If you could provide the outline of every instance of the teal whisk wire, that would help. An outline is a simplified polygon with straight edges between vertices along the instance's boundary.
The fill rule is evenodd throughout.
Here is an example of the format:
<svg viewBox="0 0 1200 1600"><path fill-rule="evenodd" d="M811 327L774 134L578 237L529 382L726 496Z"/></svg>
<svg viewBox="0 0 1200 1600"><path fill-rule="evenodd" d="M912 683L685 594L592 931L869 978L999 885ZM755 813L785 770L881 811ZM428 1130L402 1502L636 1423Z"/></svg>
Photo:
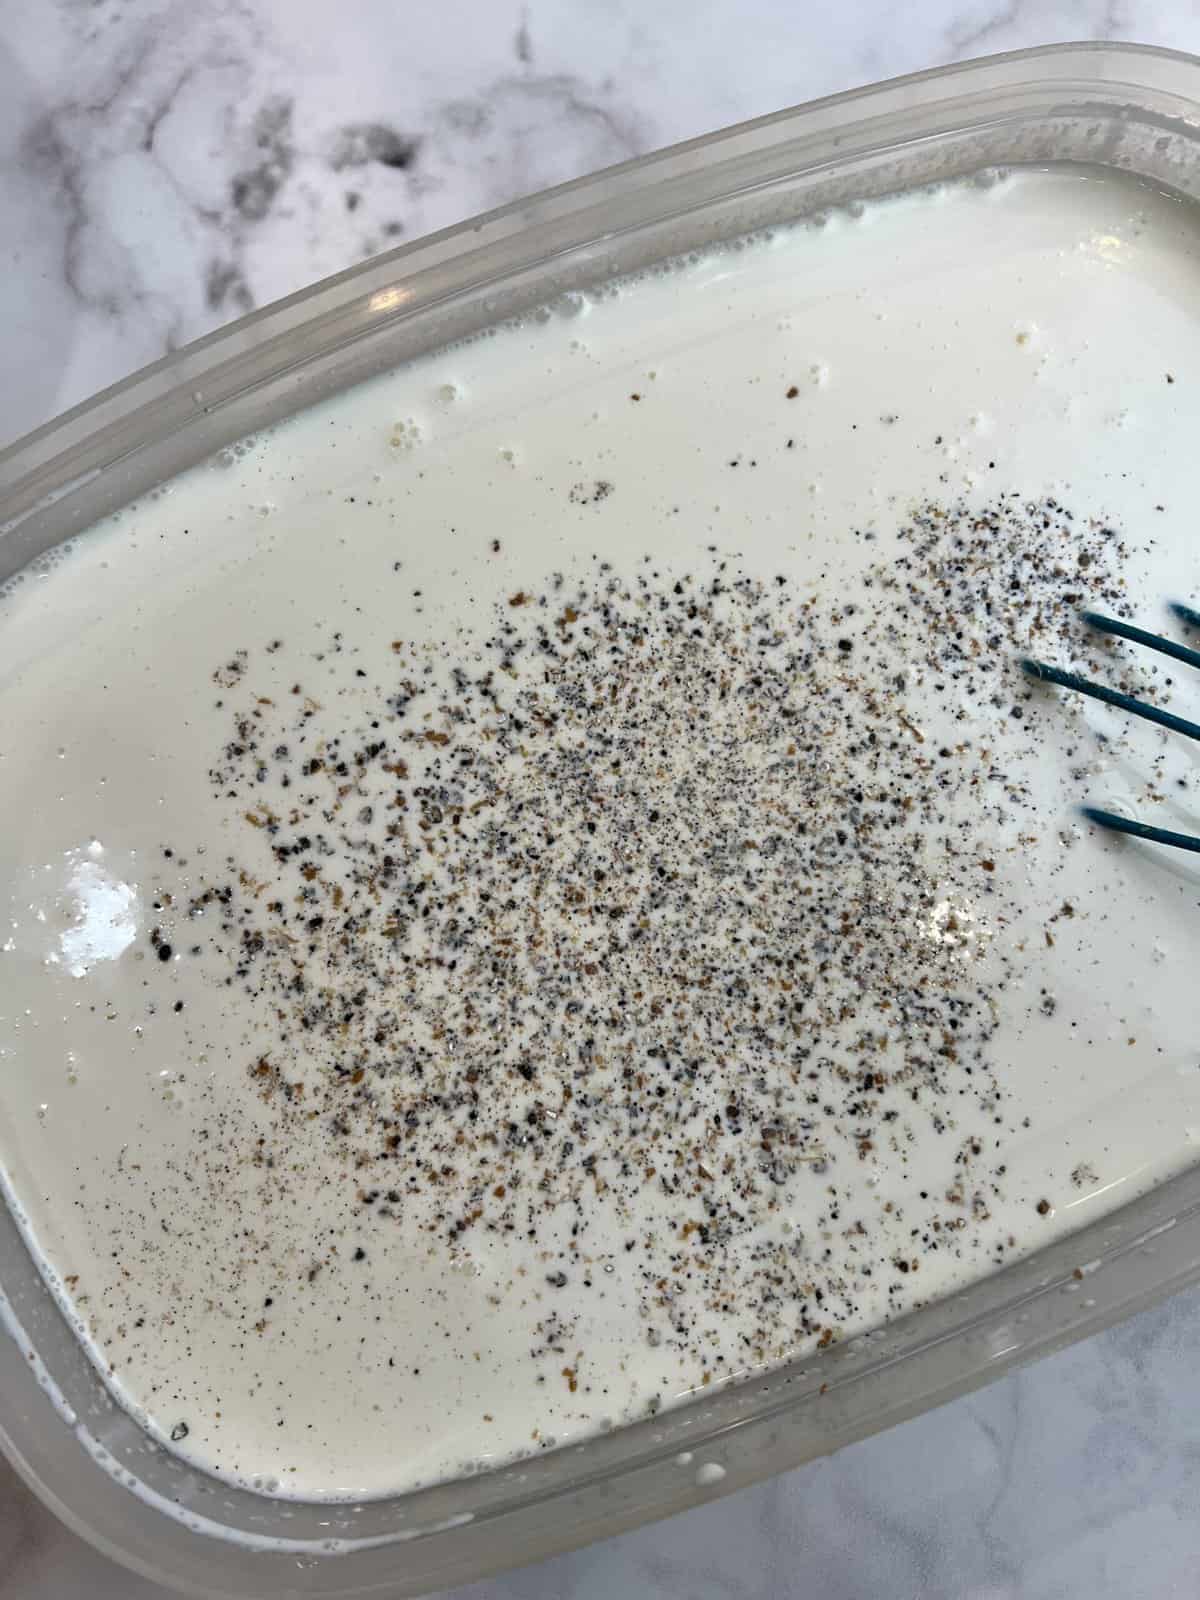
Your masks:
<svg viewBox="0 0 1200 1600"><path fill-rule="evenodd" d="M1141 823L1090 805L1080 807L1083 816L1101 827L1135 837L1193 852L1200 853L1200 837L1185 834Z"/></svg>
<svg viewBox="0 0 1200 1600"><path fill-rule="evenodd" d="M1077 692L1189 738L1200 740L1200 724L1118 691L1048 664L1025 658L1019 662L1025 674L1035 680ZM1200 651L1113 618L1089 611L1082 613L1082 619L1093 629L1147 648L1183 664L1200 669ZM1108 830L1174 848L1200 853L1200 837L1138 822L1099 807L1084 805L1080 810L1088 820ZM1200 632L1200 612L1179 602L1170 602L1169 610L1187 626Z"/></svg>
<svg viewBox="0 0 1200 1600"><path fill-rule="evenodd" d="M1020 664L1027 675L1037 680L1075 691L1190 738L1200 740L1200 724L1193 722L1116 690L1055 667L1029 659L1023 659Z"/></svg>
<svg viewBox="0 0 1200 1600"><path fill-rule="evenodd" d="M1092 611L1084 611L1081 618L1094 629L1142 645L1195 668L1200 668L1200 652L1116 619L1108 618ZM1189 615L1186 608L1180 606L1171 608L1185 618Z"/></svg>

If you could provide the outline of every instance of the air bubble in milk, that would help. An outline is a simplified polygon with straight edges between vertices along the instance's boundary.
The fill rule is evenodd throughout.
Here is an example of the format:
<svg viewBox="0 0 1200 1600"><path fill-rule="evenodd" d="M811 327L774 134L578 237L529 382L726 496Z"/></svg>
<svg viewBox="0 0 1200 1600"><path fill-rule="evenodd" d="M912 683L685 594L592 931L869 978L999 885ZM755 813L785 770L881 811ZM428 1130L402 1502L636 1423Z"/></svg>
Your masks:
<svg viewBox="0 0 1200 1600"><path fill-rule="evenodd" d="M221 449L213 459L213 464L220 467L229 468L234 466L242 459L249 455L257 443L256 435L249 435Z"/></svg>
<svg viewBox="0 0 1200 1600"><path fill-rule="evenodd" d="M574 318L583 314L589 309L587 297L581 293L573 291L568 291L561 295L552 303L553 309L558 315L564 318Z"/></svg>
<svg viewBox="0 0 1200 1600"><path fill-rule="evenodd" d="M163 1069L158 1074L161 1101L174 1110L183 1109L186 1097L184 1090L185 1079L183 1075L173 1069Z"/></svg>
<svg viewBox="0 0 1200 1600"><path fill-rule="evenodd" d="M391 446L399 453L405 453L411 451L421 443L423 436L422 427L416 419L409 417L394 423L390 439Z"/></svg>

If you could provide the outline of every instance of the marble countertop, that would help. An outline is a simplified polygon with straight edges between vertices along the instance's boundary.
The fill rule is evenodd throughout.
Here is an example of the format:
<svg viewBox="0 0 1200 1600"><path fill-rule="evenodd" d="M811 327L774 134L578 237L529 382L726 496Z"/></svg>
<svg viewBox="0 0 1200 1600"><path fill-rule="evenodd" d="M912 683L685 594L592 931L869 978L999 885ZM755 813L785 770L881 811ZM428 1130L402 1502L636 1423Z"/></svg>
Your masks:
<svg viewBox="0 0 1200 1600"><path fill-rule="evenodd" d="M0 388L0 446L119 377L228 320L371 254L517 196L655 147L842 88L946 61L1062 39L1122 38L1200 51L1200 12L1193 0L847 0L835 7L771 0L718 5L696 0L530 0L446 0L427 11L386 0L351 0L336 9L310 0L0 0L0 342L7 380ZM905 1600L1134 1600L1195 1594L1200 1557L1200 1294L1192 1293L959 1402L792 1474L672 1521L458 1594L590 1599L626 1591L657 1600L769 1597ZM0 1465L0 1600L147 1600L164 1592L120 1571L68 1533Z"/></svg>

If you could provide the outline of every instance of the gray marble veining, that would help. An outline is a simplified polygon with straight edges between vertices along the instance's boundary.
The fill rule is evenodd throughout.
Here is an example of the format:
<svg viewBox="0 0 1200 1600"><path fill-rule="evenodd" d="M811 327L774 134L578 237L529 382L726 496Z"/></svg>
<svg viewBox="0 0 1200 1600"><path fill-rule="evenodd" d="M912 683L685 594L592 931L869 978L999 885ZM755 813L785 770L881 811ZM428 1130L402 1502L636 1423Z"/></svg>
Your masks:
<svg viewBox="0 0 1200 1600"><path fill-rule="evenodd" d="M1063 38L1125 37L1186 46L1198 28L1190 0L1057 0L933 0L890 8L860 0L833 8L766 0L702 7L671 0L646 9L627 0L542 0L527 6L451 0L425 11L380 0L354 0L347 14L306 0L5 0L0 6L0 248L10 292L0 298L0 344L23 381L0 394L0 442L5 442L141 365L228 320L382 249L538 189L673 141L842 88L966 56Z"/></svg>
<svg viewBox="0 0 1200 1600"><path fill-rule="evenodd" d="M427 10L368 0L338 8L290 0L0 0L0 341L8 381L0 389L0 444L220 323L376 252L512 198L683 137L870 80L976 54L1069 38L1123 38L1200 50L1200 13L1192 0L933 0L888 6L845 0L837 8L775 0L721 6L666 0L648 8L625 0L534 0L528 5L449 0ZM780 1479L674 1520L458 1593L588 1600L622 1592L669 1600L685 1597L970 1600L1147 1600L1196 1594L1200 1550L1200 1293L1191 1293L953 1405ZM162 1591L113 1567L66 1531L0 1466L0 1600L149 1599Z"/></svg>

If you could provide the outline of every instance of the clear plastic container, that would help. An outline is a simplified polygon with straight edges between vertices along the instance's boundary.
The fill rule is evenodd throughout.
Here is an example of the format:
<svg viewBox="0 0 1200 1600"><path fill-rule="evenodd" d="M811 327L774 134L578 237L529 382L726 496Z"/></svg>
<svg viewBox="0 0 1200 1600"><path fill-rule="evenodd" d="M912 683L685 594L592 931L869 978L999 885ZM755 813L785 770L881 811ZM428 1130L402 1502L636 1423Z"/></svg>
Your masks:
<svg viewBox="0 0 1200 1600"><path fill-rule="evenodd" d="M992 58L857 91L692 142L500 210L362 265L228 327L130 378L0 454L0 580L60 540L233 441L346 386L516 313L683 251L846 202L1000 166L1067 162L1121 170L1191 200L1200 199L1200 60L1162 50L1103 44L1056 47ZM688 1507L819 1455L944 1401L1200 1279L1200 1166L1097 1223L940 1303L803 1362L589 1441L514 1466L391 1499L348 1505L303 1505L232 1489L158 1450L110 1397L47 1291L12 1219L0 1208L0 1307L10 1336L0 1335L0 1444L27 1482L67 1523L110 1555L158 1581L208 1596L416 1595L548 1555Z"/></svg>

